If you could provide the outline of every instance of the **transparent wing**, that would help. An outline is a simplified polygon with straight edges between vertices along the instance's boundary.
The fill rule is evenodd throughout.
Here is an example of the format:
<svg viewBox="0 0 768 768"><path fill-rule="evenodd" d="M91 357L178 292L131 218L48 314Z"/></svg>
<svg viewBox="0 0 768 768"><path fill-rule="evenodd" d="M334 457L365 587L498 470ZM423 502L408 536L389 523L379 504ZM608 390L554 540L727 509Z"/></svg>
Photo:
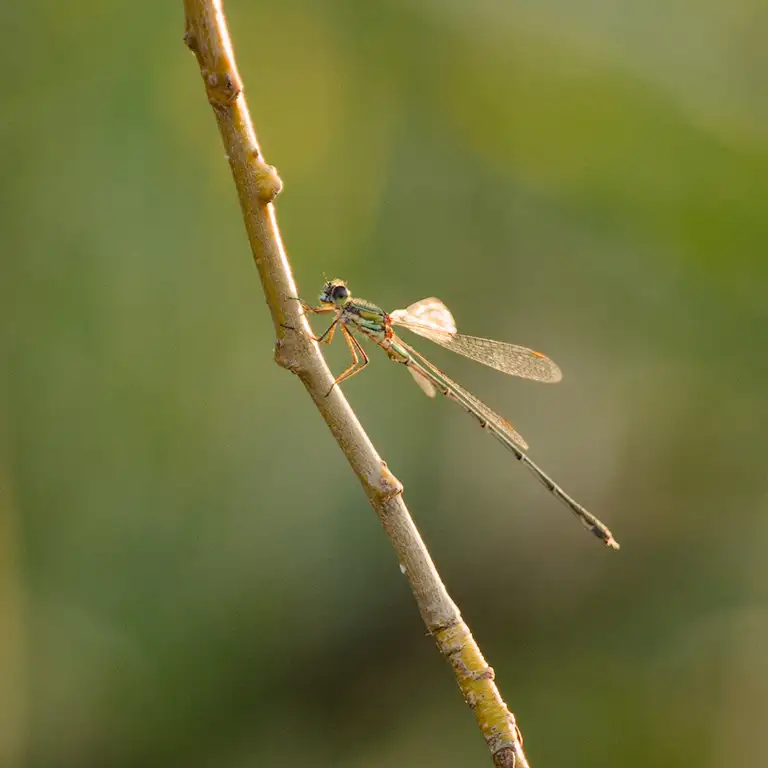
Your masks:
<svg viewBox="0 0 768 768"><path fill-rule="evenodd" d="M446 306L438 298L430 297L417 302L411 305L406 309L397 310L389 316L392 324L409 328L414 332L438 343L443 340L450 340L456 332L455 322L452 315ZM429 379L415 369L409 367L412 376L421 389L430 397L435 397L437 391ZM437 336L441 341L436 341Z"/></svg>
<svg viewBox="0 0 768 768"><path fill-rule="evenodd" d="M507 374L547 383L559 382L562 378L561 370L550 358L534 350L513 344L460 334L456 334L450 339L431 339L437 343L454 352Z"/></svg>
<svg viewBox="0 0 768 768"><path fill-rule="evenodd" d="M465 410L471 414L485 427L490 427L492 431L500 436L509 440L521 450L528 450L528 444L509 422L479 399L466 390L450 378L411 347L398 339L399 343L412 355L415 360L417 367L409 367L415 377L420 377L429 383L433 390L439 391L462 406Z"/></svg>
<svg viewBox="0 0 768 768"><path fill-rule="evenodd" d="M425 394L433 399L437 395L437 390L428 378L426 377L415 368L409 366L408 369L412 375L415 381Z"/></svg>
<svg viewBox="0 0 768 768"><path fill-rule="evenodd" d="M412 304L406 310L397 310L390 315L392 324L401 326L449 350L507 374L542 382L553 383L562 380L562 374L558 366L547 356L526 347L457 333L455 322L451 313L439 299L432 297Z"/></svg>
<svg viewBox="0 0 768 768"><path fill-rule="evenodd" d="M390 316L392 324L406 327L414 332L431 340L437 338L448 340L456 334L456 324L450 311L438 298L430 297L419 301L406 308L394 311Z"/></svg>

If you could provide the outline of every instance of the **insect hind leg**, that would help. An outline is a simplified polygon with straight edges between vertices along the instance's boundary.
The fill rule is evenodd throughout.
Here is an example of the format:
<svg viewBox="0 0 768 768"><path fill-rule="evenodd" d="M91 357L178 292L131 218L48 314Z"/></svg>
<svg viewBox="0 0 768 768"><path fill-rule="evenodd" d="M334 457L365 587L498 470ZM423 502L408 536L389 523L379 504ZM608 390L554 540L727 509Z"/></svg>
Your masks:
<svg viewBox="0 0 768 768"><path fill-rule="evenodd" d="M348 379L362 371L369 363L368 357L358 340L354 336L344 325L341 325L341 329L351 354L352 358L352 364L337 377L325 397L327 397L336 385Z"/></svg>

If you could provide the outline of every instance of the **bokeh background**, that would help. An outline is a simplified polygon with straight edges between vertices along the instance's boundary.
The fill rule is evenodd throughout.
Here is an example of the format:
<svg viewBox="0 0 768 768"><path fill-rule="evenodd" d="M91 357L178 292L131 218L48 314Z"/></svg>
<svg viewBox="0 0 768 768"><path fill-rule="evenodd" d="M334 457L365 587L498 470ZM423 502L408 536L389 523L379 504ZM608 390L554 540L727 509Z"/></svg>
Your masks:
<svg viewBox="0 0 768 768"><path fill-rule="evenodd" d="M566 372L557 388L514 380L434 350L435 361L509 417L532 444L532 457L612 527L622 552L605 551L494 442L453 404L425 399L404 371L373 351L371 368L344 389L381 453L404 484L414 518L520 722L533 766L765 766L768 749L768 509L767 387L768 195L768 13L762 0L647 2L391 0L262 3L226 0L231 29L259 140L285 182L277 213L302 295L314 300L324 276L344 276L355 292L391 310L433 293L449 304L464 331L528 344L549 353ZM182 2L33 2L1 4L0 183L2 394L0 409L0 765L7 768L250 767L488 766L484 744L447 668L425 632L390 547L347 464L298 381L272 363L273 329L250 256L229 172L195 60L182 44ZM335 371L347 362L343 343L327 352Z"/></svg>

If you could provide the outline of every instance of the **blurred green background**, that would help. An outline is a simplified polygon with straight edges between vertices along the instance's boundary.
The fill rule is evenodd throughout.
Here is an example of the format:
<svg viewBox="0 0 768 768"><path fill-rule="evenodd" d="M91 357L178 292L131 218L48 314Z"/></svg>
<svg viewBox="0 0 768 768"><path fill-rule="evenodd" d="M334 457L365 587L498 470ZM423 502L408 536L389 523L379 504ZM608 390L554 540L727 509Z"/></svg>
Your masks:
<svg viewBox="0 0 768 768"><path fill-rule="evenodd" d="M267 162L277 165L285 184L277 212L301 293L313 301L325 275L345 277L355 292L391 310L433 293L450 305L461 329L544 349L566 372L557 388L509 379L436 350L432 359L510 418L532 444L532 456L613 530L623 550L607 552L456 406L426 399L402 369L374 351L368 372L343 387L375 444L405 486L410 509L521 725L533 766L765 766L768 744L768 475L766 471L768 231L768 12L763 0L648 2L391 0L264 3L225 2L247 96ZM0 407L0 766L11 768L485 766L485 746L447 668L424 631L405 581L356 480L299 382L272 362L274 334L247 244L232 182L195 60L184 47L181 2L34 2L1 4L0 209L2 384ZM327 354L337 372L347 363L342 343Z"/></svg>

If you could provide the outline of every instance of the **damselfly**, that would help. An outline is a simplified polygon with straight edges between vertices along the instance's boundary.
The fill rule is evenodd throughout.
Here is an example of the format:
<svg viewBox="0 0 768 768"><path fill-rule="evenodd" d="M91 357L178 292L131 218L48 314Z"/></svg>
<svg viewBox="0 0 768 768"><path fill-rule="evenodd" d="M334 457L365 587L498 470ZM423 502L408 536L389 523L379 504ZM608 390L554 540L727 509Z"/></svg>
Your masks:
<svg viewBox="0 0 768 768"><path fill-rule="evenodd" d="M405 365L421 388L428 396L433 397L439 392L458 403L524 464L547 489L573 512L586 528L610 547L619 550L619 545L605 525L571 497L526 455L527 444L511 424L476 397L460 386L394 333L393 326L401 326L452 351L507 374L544 382L558 382L562 377L559 367L545 355L525 347L457 333L453 315L438 298L427 298L388 314L374 304L352 297L344 281L335 279L325 282L319 298L321 306L313 307L301 301L304 310L313 313L336 313L332 323L316 341L330 343L337 328L341 329L352 356L352 364L335 379L334 386L358 373L369 364L369 359L354 333L365 335L383 349L392 360Z"/></svg>

